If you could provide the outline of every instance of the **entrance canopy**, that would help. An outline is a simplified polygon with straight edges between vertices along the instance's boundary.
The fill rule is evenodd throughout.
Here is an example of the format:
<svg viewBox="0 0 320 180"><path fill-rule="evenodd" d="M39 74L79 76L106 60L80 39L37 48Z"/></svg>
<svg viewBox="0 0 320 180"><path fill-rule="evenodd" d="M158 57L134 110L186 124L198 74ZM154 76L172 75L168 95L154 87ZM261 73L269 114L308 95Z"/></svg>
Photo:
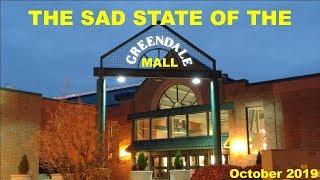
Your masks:
<svg viewBox="0 0 320 180"><path fill-rule="evenodd" d="M213 135L212 144L214 148L215 160L218 164L222 164L221 153L221 138L220 117L219 88L218 79L221 73L216 73L216 64L214 59L200 49L171 29L167 26L163 26L159 24L150 26L136 35L132 37L112 50L101 56L100 63L100 67L94 67L94 75L98 76L97 83L97 94L98 98L97 105L97 126L100 136L98 140L98 148L102 153L104 148L104 136L106 116L106 87L105 76L131 76L135 77L162 78L192 78L196 79L203 78L210 79L210 104L211 118L213 130Z"/></svg>
<svg viewBox="0 0 320 180"><path fill-rule="evenodd" d="M100 67L96 67L94 70L94 76L118 76L120 71L122 75L131 76L160 77L176 77L197 76L200 78L210 78L214 77L216 66L214 58L211 57L193 44L165 25L158 25L160 24L150 26L145 29L105 54L101 56L100 63ZM162 62L160 63L155 61L157 57ZM175 64L179 68L172 68Z"/></svg>

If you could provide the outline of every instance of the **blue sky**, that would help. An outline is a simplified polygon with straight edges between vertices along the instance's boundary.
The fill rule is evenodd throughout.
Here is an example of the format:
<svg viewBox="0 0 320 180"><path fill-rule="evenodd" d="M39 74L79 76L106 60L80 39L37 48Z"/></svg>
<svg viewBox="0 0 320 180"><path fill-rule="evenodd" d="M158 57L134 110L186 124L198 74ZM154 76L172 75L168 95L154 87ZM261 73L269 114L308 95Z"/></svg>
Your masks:
<svg viewBox="0 0 320 180"><path fill-rule="evenodd" d="M241 13L239 19L235 25L227 27L215 27L205 20L203 27L178 26L170 27L213 57L217 60L217 68L235 79L247 79L251 82L261 81L320 72L320 10L320 2L313 1L307 2L288 1L278 2L234 2L194 2L190 1L158 2L139 1L129 2L122 1L106 2L17 2L1 1L1 86L7 83L18 89L40 93L49 97L61 95L66 93L80 92L95 89L95 79L92 74L93 67L97 66L101 55L142 30L147 26L142 27L132 26L129 16L125 25L120 27L84 27L78 23L81 10L90 9L95 11L104 10L120 9L129 14L138 9L165 9L169 10L180 9L199 9L203 11L204 17L209 17L211 11L215 9L239 9ZM288 9L292 10L292 27L250 27L244 12L248 9L258 9L273 10ZM59 9L70 9L74 11L75 26L71 27L36 27L31 25L31 17L26 13L30 9L44 9L48 10ZM108 85L113 86L115 81L109 78Z"/></svg>

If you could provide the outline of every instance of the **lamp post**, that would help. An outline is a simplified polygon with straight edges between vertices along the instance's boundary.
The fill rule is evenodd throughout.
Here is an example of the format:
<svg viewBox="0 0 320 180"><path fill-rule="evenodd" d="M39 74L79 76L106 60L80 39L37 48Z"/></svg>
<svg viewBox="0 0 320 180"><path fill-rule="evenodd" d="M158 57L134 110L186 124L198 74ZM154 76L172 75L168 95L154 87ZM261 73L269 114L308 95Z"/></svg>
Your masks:
<svg viewBox="0 0 320 180"><path fill-rule="evenodd" d="M211 121L213 133L213 152L215 160L215 164L220 165L222 164L222 160L221 141L221 131L220 112L220 102L218 81L217 77L215 77L211 79L210 84L210 97L211 117Z"/></svg>
<svg viewBox="0 0 320 180"><path fill-rule="evenodd" d="M97 103L96 110L97 114L96 123L96 127L98 131L97 146L99 154L100 156L101 154L100 165L102 168L104 165L104 154L105 130L106 110L106 83L104 77L101 75L99 75L97 81Z"/></svg>

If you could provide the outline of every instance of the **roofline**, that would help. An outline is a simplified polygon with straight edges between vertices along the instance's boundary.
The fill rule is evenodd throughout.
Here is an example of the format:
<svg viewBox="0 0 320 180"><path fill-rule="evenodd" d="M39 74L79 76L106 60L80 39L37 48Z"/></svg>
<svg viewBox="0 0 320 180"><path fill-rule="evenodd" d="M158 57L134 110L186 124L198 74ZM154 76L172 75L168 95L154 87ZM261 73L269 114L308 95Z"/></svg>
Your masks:
<svg viewBox="0 0 320 180"><path fill-rule="evenodd" d="M93 90L89 91L75 93L73 93L63 96L58 96L52 98L54 99L61 100L65 99L69 99L73 98L82 97L88 96L96 94L96 90ZM106 92L111 92L115 91L128 89L135 88L139 88L141 86L142 82L138 85L127 87L121 88L109 90L106 90ZM131 84L138 84L138 82L134 83ZM85 93L87 92L87 94L82 94L80 93ZM75 96L69 97L66 96L70 96L73 95Z"/></svg>
<svg viewBox="0 0 320 180"><path fill-rule="evenodd" d="M295 76L284 78L277 79L264 81L256 82L247 84L251 86L264 84L275 83L287 81L290 81L302 79L315 77L319 76L320 78L320 73L313 73L315 74L311 74L303 75Z"/></svg>
<svg viewBox="0 0 320 180"><path fill-rule="evenodd" d="M125 41L121 43L117 46L109 51L105 53L100 57L100 61L104 58L120 48L122 46L126 44L135 38L147 31L157 25L151 25L149 26L143 30L131 37ZM100 64L101 66L101 63Z"/></svg>
<svg viewBox="0 0 320 180"><path fill-rule="evenodd" d="M39 93L27 91L21 90L13 89L2 87L0 87L0 90L2 90L14 92L28 94L33 95L42 96L42 93Z"/></svg>
<svg viewBox="0 0 320 180"><path fill-rule="evenodd" d="M228 82L224 83L226 84L243 83L244 83L249 86L261 85L265 84L276 83L288 81L298 80L302 79L315 77L319 76L320 78L320 73L313 73L315 74L311 74L295 76L284 78L275 79L271 80L262 81L250 83L247 79L241 79Z"/></svg>
<svg viewBox="0 0 320 180"><path fill-rule="evenodd" d="M189 41L185 38L179 34L169 27L165 25L160 25L163 27L170 32L176 36L184 41L193 48L195 49L207 58L213 63L213 68L215 71L216 67L216 60L211 56ZM109 51L103 54L100 58L100 67L102 67L102 59L109 55L120 48L121 47L129 42L140 35L152 28L160 24L160 21L157 21L157 25L151 25L141 31L128 39L117 46ZM201 61L200 63L202 64Z"/></svg>
<svg viewBox="0 0 320 180"><path fill-rule="evenodd" d="M163 27L178 37L184 41L193 48L200 52L200 53L206 57L211 61L212 61L214 66L213 65L214 70L216 70L216 66L215 62L216 60L211 56L202 50L198 47L182 36L169 27L165 25L163 25Z"/></svg>
<svg viewBox="0 0 320 180"><path fill-rule="evenodd" d="M70 101L66 99L56 99L48 97L44 97L41 99L47 100L60 102L67 103L75 104L80 105L91 106L95 107L95 105L81 102Z"/></svg>

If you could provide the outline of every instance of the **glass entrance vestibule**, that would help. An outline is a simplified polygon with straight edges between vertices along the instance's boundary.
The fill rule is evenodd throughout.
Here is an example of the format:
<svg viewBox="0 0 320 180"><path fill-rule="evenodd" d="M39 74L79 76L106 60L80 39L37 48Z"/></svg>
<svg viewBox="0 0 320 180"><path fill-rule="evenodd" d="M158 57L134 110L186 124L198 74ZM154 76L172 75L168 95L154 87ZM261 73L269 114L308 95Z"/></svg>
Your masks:
<svg viewBox="0 0 320 180"><path fill-rule="evenodd" d="M132 114L128 117L132 122L133 130L132 141L146 141L162 139L183 138L190 137L210 136L213 134L212 125L210 117L211 117L208 105L200 105L196 106L192 106L180 108L159 110L157 111L147 112L136 114ZM220 113L221 121L221 133L224 134L229 132L229 118L231 114L231 109L221 109Z"/></svg>
<svg viewBox="0 0 320 180"><path fill-rule="evenodd" d="M166 109L129 115L128 119L132 120L132 142L127 150L132 152L133 158L135 163L139 152L143 152L148 157L149 163L148 169L153 170L153 177L167 177L169 170L173 169L175 155L177 151L181 152L185 170L186 169L194 169L198 167L207 165L214 164L213 147L214 141L210 116L210 107L207 105L195 105L197 106L192 106L170 109ZM229 132L229 118L232 117L232 105L228 104L223 106L222 106L220 114L221 118L221 127L222 159L224 164L228 164L229 160L229 144L228 140Z"/></svg>
<svg viewBox="0 0 320 180"><path fill-rule="evenodd" d="M178 150L172 150L170 151L159 151L143 152L148 159L149 165L147 168L153 171L153 177L156 178L167 178L169 175L169 171L173 169L174 169L174 165L175 155L177 151ZM184 169L196 169L196 168L208 165L212 165L214 164L214 160L212 150L208 149L191 149L189 150L179 150L181 152L183 163ZM223 164L228 164L229 159L229 155L227 154L223 154L222 159L223 160ZM141 152L136 152L134 158L136 162L138 155Z"/></svg>

